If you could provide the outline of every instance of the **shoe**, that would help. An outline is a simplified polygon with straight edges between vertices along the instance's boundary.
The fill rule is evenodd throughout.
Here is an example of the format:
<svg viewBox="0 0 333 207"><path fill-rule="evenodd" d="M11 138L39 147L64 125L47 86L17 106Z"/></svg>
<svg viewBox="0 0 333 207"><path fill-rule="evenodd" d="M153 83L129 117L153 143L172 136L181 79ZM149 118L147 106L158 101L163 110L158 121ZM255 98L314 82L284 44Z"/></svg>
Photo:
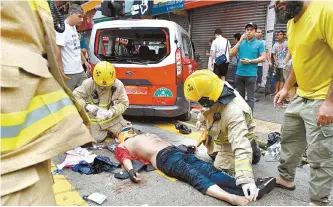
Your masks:
<svg viewBox="0 0 333 207"><path fill-rule="evenodd" d="M176 129L179 130L180 133L185 134L190 134L192 132L191 129L190 129L185 125L180 123L176 123L175 126Z"/></svg>
<svg viewBox="0 0 333 207"><path fill-rule="evenodd" d="M256 143L255 139L252 139L251 142L251 146L253 154L252 164L256 164L259 163L259 162L261 158L261 151L258 144Z"/></svg>
<svg viewBox="0 0 333 207"><path fill-rule="evenodd" d="M287 187L285 186L280 184L276 184L276 187L284 189L291 191L295 190L296 188L295 184L293 187Z"/></svg>
<svg viewBox="0 0 333 207"><path fill-rule="evenodd" d="M268 194L276 185L276 178L274 177L270 177L266 178L258 178L256 184L259 191L257 198L258 200L262 198L265 194Z"/></svg>

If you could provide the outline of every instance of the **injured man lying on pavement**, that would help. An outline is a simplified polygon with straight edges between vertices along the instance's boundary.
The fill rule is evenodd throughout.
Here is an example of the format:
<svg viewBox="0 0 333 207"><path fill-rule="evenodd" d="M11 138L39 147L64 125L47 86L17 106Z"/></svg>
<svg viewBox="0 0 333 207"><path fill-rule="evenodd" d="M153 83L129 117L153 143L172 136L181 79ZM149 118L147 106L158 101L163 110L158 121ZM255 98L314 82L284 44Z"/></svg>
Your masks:
<svg viewBox="0 0 333 207"><path fill-rule="evenodd" d="M237 186L235 178L223 172L216 169L212 164L202 161L192 154L186 153L180 149L172 145L166 141L153 134L143 134L137 135L133 128L129 128L118 137L119 144L115 150L115 156L117 159L129 173L131 181L136 183L142 181L138 174L133 168L131 160L136 157L140 158L151 163L154 168L160 170L167 175L187 182L202 193L230 203L233 205L248 205L250 201L259 199L265 194L271 191L275 185L275 178L258 179L256 184L257 188L256 192L245 192L249 195L245 195L241 187Z"/></svg>

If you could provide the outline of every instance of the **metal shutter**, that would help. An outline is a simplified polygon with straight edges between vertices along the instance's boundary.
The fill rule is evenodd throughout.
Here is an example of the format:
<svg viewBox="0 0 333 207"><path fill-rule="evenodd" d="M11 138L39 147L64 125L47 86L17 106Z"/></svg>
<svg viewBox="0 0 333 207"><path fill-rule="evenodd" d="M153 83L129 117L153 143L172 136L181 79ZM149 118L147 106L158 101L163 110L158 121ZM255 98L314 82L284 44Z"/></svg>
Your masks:
<svg viewBox="0 0 333 207"><path fill-rule="evenodd" d="M244 33L245 30L244 27L246 23L253 22L257 24L261 28L265 30L267 8L268 2L264 1L247 2L244 1L240 2L233 2L223 3L205 7L199 8L193 10L192 29L192 39L194 43L196 49L196 53L200 53L201 67L203 69L207 68L208 60L208 56L205 55L205 50L209 49L208 41L214 36L214 32L216 28L220 28L223 33L223 37L226 37L230 42L233 47L234 45L234 41L233 35L236 33ZM232 72L230 63L229 67L227 79L230 79Z"/></svg>
<svg viewBox="0 0 333 207"><path fill-rule="evenodd" d="M162 14L155 17L158 19L160 19L167 20L175 22L185 29L187 31L188 31L189 25L188 20L188 16L186 16L176 15L172 13L168 13L166 14Z"/></svg>

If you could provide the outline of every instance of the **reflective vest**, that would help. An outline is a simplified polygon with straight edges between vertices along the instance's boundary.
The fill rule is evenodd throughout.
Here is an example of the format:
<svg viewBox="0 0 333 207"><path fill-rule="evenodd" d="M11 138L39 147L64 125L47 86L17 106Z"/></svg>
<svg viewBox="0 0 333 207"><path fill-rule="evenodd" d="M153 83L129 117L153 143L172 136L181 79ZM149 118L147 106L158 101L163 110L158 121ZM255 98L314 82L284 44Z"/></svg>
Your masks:
<svg viewBox="0 0 333 207"><path fill-rule="evenodd" d="M5 152L10 151L25 145L30 142L37 138L41 133L55 125L71 114L76 114L78 113L76 108L65 92L63 90L59 90L47 94L35 96L31 101L27 110L10 113L1 113L1 152Z"/></svg>

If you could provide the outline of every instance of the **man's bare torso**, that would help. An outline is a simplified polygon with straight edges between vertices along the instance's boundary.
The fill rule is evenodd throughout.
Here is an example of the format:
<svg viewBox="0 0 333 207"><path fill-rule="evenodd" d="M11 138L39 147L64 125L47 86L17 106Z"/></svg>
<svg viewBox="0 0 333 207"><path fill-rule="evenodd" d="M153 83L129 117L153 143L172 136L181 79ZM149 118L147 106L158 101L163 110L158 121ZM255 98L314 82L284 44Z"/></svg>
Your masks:
<svg viewBox="0 0 333 207"><path fill-rule="evenodd" d="M130 155L134 157L137 156L145 160L150 161L153 166L157 169L156 162L156 157L159 151L169 146L171 146L171 144L164 140L153 134L141 134L127 140L123 143L123 146L129 151Z"/></svg>

